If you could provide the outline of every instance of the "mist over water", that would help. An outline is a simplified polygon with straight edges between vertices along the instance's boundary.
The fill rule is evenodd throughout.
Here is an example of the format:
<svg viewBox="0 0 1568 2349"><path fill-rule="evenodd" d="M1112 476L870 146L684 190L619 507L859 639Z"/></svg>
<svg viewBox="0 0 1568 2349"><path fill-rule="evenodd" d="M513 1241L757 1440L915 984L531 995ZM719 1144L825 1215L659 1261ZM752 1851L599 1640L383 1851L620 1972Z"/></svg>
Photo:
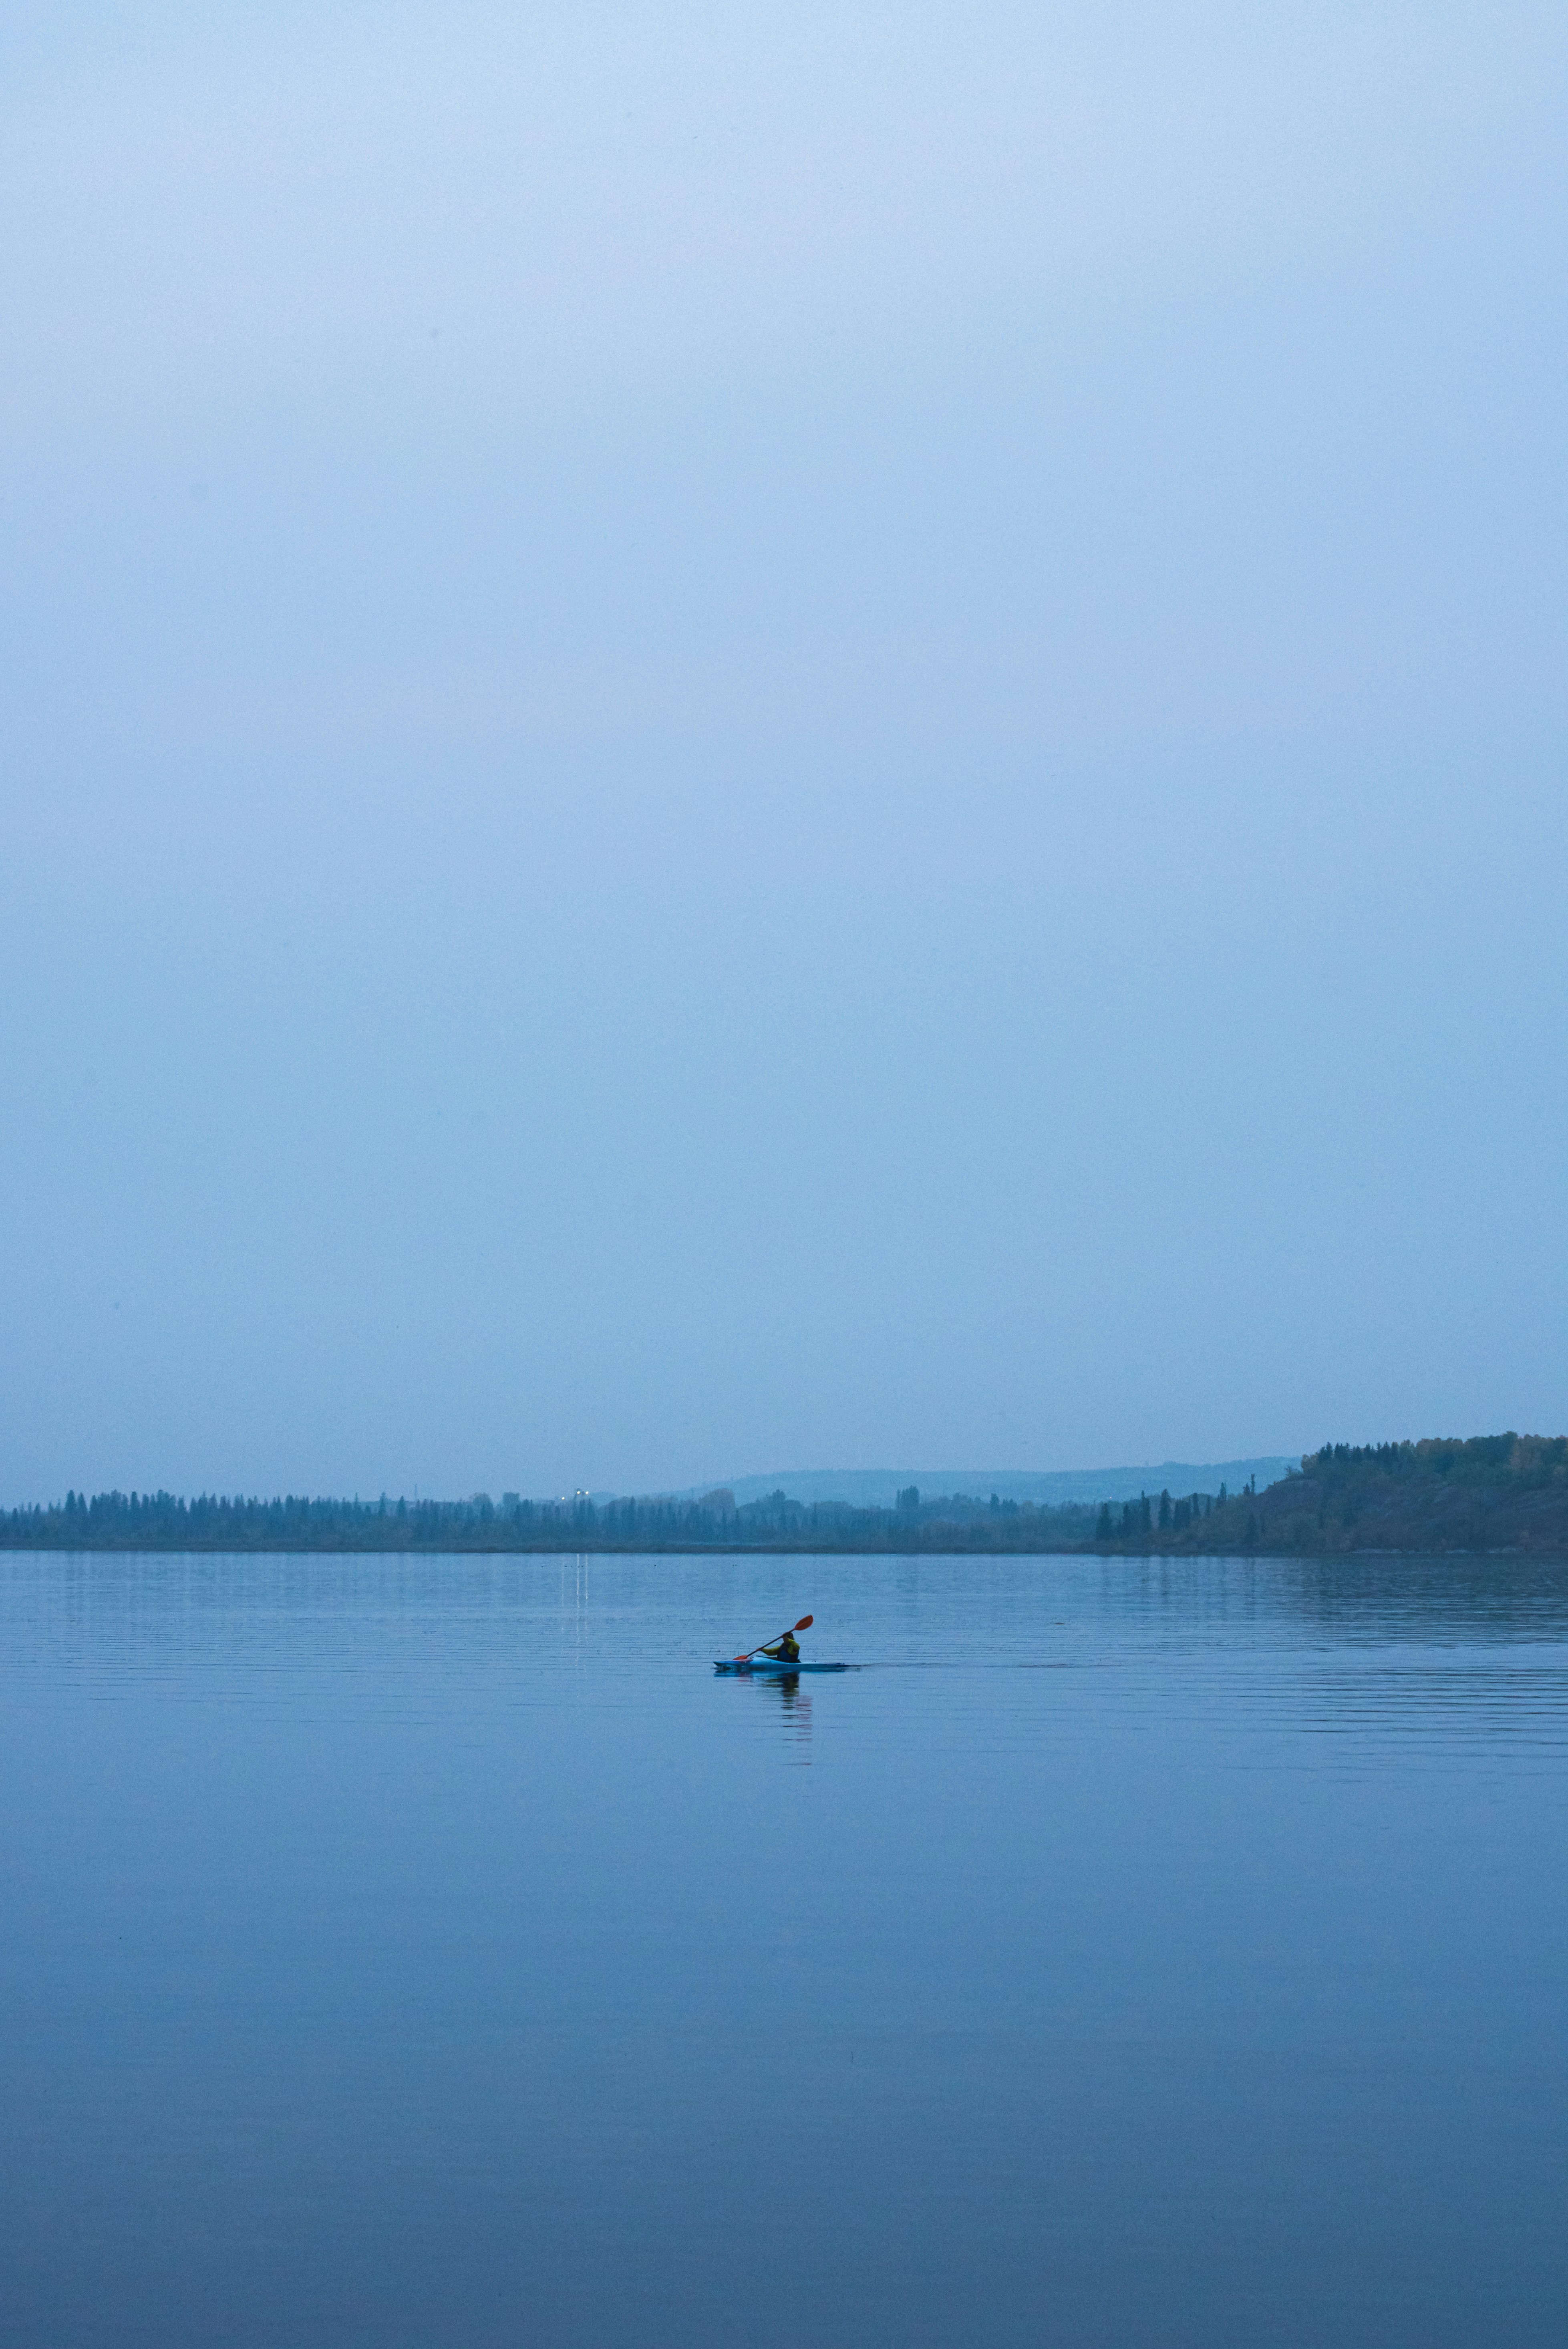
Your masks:
<svg viewBox="0 0 1568 2349"><path fill-rule="evenodd" d="M1559 1563L1380 1560L59 1557L0 1560L0 1837L12 1920L3 1946L5 2251L0 2326L23 2349L295 2344L1556 2344L1567 2277L1559 2193L1567 2146L1562 1847L1568 1754L1568 1577ZM810 1607L806 1653L862 1669L794 1684L716 1680L710 1664Z"/></svg>

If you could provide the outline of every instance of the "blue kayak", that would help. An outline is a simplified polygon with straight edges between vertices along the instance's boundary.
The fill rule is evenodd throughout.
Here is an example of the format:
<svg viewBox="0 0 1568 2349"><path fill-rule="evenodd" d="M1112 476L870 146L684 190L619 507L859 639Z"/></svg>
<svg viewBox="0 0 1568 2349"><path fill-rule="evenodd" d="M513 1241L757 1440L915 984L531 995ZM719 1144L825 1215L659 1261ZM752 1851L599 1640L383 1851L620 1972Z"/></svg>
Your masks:
<svg viewBox="0 0 1568 2349"><path fill-rule="evenodd" d="M748 1661L720 1661L715 1662L714 1669L719 1674L748 1675L766 1674L777 1675L807 1672L842 1672L851 1668L844 1662L811 1662L798 1661L791 1662L779 1660L760 1658Z"/></svg>

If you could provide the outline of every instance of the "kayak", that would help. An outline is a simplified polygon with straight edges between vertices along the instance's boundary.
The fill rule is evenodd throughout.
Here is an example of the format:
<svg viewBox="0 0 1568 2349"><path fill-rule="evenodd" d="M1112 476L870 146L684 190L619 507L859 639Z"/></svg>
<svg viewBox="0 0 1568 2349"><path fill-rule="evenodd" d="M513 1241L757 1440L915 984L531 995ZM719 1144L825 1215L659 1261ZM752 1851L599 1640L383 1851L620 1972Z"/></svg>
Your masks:
<svg viewBox="0 0 1568 2349"><path fill-rule="evenodd" d="M718 1674L750 1675L778 1675L808 1672L842 1672L851 1668L844 1662L811 1662L798 1661L792 1662L780 1660L758 1659L743 1661L717 1661L713 1668Z"/></svg>

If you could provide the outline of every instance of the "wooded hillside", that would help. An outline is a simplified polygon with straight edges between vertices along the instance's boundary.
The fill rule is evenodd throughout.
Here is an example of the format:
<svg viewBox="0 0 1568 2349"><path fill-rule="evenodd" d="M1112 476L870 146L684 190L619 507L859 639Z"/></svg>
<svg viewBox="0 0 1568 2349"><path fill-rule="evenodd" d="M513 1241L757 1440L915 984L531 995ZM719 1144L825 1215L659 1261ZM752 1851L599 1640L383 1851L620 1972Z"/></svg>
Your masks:
<svg viewBox="0 0 1568 2349"><path fill-rule="evenodd" d="M1468 1440L1432 1439L1369 1446L1329 1445L1304 1458L1302 1468L1260 1492L1231 1496L1197 1515L1182 1503L1183 1521L1123 1535L1118 1522L1095 1547L1182 1553L1326 1553L1373 1550L1424 1552L1531 1549L1568 1551L1568 1440L1507 1433Z"/></svg>

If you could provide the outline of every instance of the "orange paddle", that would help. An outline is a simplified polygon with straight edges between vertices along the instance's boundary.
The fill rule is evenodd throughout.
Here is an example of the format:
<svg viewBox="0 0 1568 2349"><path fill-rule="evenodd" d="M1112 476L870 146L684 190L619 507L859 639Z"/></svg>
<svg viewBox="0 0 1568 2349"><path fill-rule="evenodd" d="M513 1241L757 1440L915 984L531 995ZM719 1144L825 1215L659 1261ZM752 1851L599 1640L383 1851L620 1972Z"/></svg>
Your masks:
<svg viewBox="0 0 1568 2349"><path fill-rule="evenodd" d="M774 1643L770 1641L763 1643L745 1655L736 1657L733 1661L738 1664L749 1661L757 1654L762 1652L762 1649ZM798 1632L810 1628L814 1620L814 1617L809 1613L791 1627L792 1630ZM788 1634L779 1634L775 1638L782 1638Z"/></svg>

